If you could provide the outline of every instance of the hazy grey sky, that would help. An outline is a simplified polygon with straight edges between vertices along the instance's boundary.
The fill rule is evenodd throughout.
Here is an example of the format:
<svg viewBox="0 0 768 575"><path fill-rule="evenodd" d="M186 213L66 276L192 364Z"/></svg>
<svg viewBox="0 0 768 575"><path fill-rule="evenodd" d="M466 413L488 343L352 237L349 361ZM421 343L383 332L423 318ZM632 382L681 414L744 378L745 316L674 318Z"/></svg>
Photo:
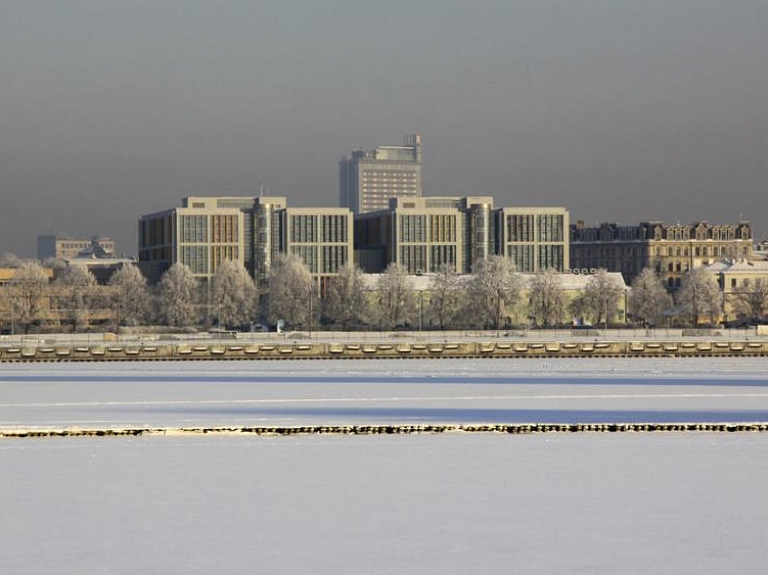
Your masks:
<svg viewBox="0 0 768 575"><path fill-rule="evenodd" d="M404 135L419 131L424 141L424 184L426 195L493 193L499 205L563 205L575 220L636 222L649 219L730 221L749 218L760 238L768 233L768 3L764 0L450 0L418 1L258 0L204 1L0 0L0 249L33 257L37 234L59 232L77 236L100 232L115 238L121 251L135 254L137 219L143 214L177 205L184 195L257 194L261 183L294 205L337 205L337 159L353 148L400 143Z"/></svg>

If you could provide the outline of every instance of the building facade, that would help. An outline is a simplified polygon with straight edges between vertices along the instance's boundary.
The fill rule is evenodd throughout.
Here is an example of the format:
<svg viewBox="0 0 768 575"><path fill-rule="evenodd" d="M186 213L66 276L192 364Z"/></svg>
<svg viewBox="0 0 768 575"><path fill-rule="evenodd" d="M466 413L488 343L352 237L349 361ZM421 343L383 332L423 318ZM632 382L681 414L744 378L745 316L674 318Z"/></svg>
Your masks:
<svg viewBox="0 0 768 575"><path fill-rule="evenodd" d="M40 261L51 258L66 260L76 257L84 250L93 249L94 246L98 246L104 253L111 254L115 254L115 246L114 241L109 238L96 235L86 238L70 238L65 236L51 235L39 235L37 238L37 257Z"/></svg>
<svg viewBox="0 0 768 575"><path fill-rule="evenodd" d="M659 222L646 222L632 226L604 223L595 227L584 226L583 222L579 222L570 229L571 267L578 269L603 268L607 270L622 273L629 284L645 267L655 270L670 290L678 288L685 273L692 269L725 260L752 259L753 244L751 228L748 222L725 224L712 224L705 222L695 222L691 224L667 224Z"/></svg>
<svg viewBox="0 0 768 575"><path fill-rule="evenodd" d="M223 260L240 262L261 285L265 285L274 258L281 253L293 253L301 257L317 280L337 273L339 268L353 259L353 216L346 208L289 208L285 197L230 197L188 197L183 199L180 207L143 216L139 222L139 262L150 283L156 283L164 271L177 262L187 264L195 276L204 281L210 280Z"/></svg>
<svg viewBox="0 0 768 575"><path fill-rule="evenodd" d="M300 257L306 265L310 273L322 288L328 277L336 275L342 266L353 263L353 216L348 208L289 208L285 198L278 197L255 198L254 217L254 241L255 265L254 276L262 286L266 284L270 267L275 258L282 253L291 253Z"/></svg>
<svg viewBox="0 0 768 575"><path fill-rule="evenodd" d="M519 272L533 272L543 269L563 271L569 267L568 231L569 221L568 212L563 208L494 208L493 198L489 196L392 198L387 209L360 215L355 218L355 247L359 265L365 272L376 273L382 271L391 263L399 265L410 274L434 273L445 263L460 273L470 273L477 262L493 254L503 255L513 260Z"/></svg>
<svg viewBox="0 0 768 575"><path fill-rule="evenodd" d="M390 198L416 198L422 196L422 182L421 169L422 159L421 138L419 134L406 136L404 146L382 146L368 150L358 149L341 159L339 166L340 206L350 208L356 215L388 208Z"/></svg>
<svg viewBox="0 0 768 575"><path fill-rule="evenodd" d="M164 272L175 263L180 262L186 264L197 278L206 281L212 277L221 261L228 260L238 262L245 266L245 237L244 222L248 211L230 205L230 198L204 197L185 197L180 207L142 216L139 222L139 262L150 283L156 283Z"/></svg>
<svg viewBox="0 0 768 575"><path fill-rule="evenodd" d="M727 323L741 320L750 321L764 321L768 312L768 262L763 260L751 261L740 260L736 261L722 261L706 266L706 271L713 275L721 288L723 296L723 321Z"/></svg>

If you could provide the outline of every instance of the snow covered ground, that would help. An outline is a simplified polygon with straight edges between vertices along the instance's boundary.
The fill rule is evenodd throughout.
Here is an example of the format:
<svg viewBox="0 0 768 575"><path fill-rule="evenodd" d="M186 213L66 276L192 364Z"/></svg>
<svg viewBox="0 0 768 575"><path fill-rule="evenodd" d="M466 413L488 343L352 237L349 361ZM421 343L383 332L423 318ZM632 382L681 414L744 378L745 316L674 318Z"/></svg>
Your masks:
<svg viewBox="0 0 768 575"><path fill-rule="evenodd" d="M502 573L764 573L767 562L768 434L550 434L533 436L452 433L436 435L382 436L156 436L132 438L0 439L0 572L7 573ZM3 428L40 427L261 423L265 424L347 422L471 422L521 420L670 420L768 420L767 359L557 360L246 362L3 365L0 369L0 424Z"/></svg>

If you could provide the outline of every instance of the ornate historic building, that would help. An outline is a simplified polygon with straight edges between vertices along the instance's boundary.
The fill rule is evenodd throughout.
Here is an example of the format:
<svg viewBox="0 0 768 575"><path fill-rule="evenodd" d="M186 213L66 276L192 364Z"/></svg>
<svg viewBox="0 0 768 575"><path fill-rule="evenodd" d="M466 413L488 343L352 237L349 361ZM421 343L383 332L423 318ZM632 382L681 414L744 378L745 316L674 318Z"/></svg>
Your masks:
<svg viewBox="0 0 768 575"><path fill-rule="evenodd" d="M570 239L571 267L575 269L603 268L609 271L621 272L628 283L645 268L654 269L662 277L669 290L679 287L684 274L691 269L727 260L751 260L753 247L752 232L748 222L725 224L712 224L705 222L695 222L691 224L668 224L660 222L644 222L634 226L626 226L613 223L604 223L596 227L587 227L580 221L571 227Z"/></svg>

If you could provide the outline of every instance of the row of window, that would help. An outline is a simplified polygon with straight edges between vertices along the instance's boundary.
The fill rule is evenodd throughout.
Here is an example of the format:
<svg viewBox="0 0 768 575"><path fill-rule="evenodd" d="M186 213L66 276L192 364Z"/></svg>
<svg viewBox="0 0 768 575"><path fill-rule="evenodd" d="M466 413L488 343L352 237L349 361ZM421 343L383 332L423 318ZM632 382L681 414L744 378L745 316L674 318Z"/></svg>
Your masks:
<svg viewBox="0 0 768 575"><path fill-rule="evenodd" d="M732 240L736 239L737 231L735 227L729 226L724 227L718 227L695 230L692 235L690 227L672 228L667 228L665 235L662 228L654 228L654 239L659 240L665 239L670 240L690 240L693 234L693 239L700 241L707 240ZM749 235L745 229L740 232L741 239L748 239Z"/></svg>
<svg viewBox="0 0 768 575"><path fill-rule="evenodd" d="M333 274L338 272L340 268L348 263L347 256L347 249L343 246L298 246L292 246L291 252L303 260L311 274Z"/></svg>
<svg viewBox="0 0 768 575"><path fill-rule="evenodd" d="M555 242L564 241L564 216L557 214L516 214L514 215L508 215L506 219L506 241L511 242L532 242L536 241Z"/></svg>
<svg viewBox="0 0 768 575"><path fill-rule="evenodd" d="M457 217L454 215L400 215L398 222L398 237L400 242L457 242Z"/></svg>
<svg viewBox="0 0 768 575"><path fill-rule="evenodd" d="M291 242L300 243L305 243L348 242L348 220L347 216L341 215L294 215L290 217L290 238Z"/></svg>
<svg viewBox="0 0 768 575"><path fill-rule="evenodd" d="M507 247L508 256L516 266L518 272L530 273L540 269L545 269L564 270L564 247L560 245L512 245Z"/></svg>

